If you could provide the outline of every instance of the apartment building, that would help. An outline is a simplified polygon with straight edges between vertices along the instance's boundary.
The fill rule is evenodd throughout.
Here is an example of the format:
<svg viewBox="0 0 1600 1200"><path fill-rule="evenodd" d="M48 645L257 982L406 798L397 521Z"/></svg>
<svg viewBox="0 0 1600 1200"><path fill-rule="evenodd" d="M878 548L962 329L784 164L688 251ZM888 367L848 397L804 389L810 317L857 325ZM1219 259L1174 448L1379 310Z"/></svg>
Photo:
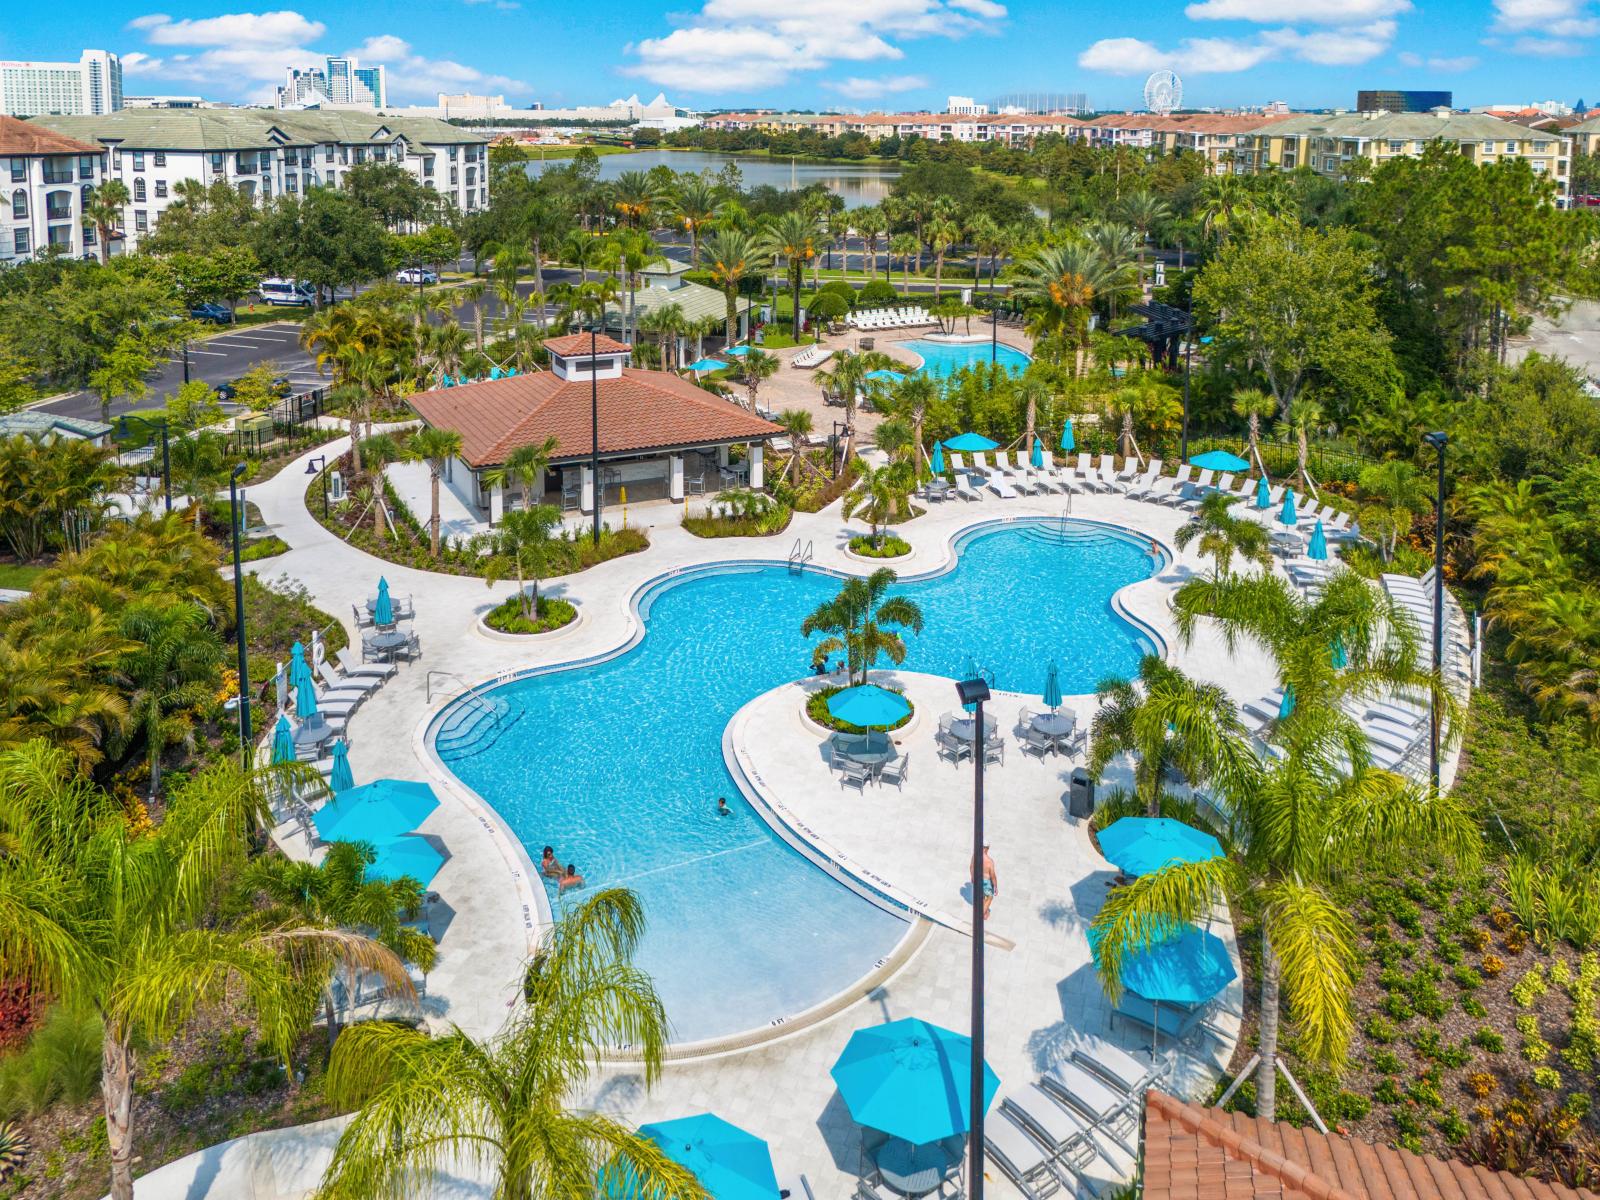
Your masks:
<svg viewBox="0 0 1600 1200"><path fill-rule="evenodd" d="M1152 155L1182 151L1196 154L1206 159L1211 174L1231 173L1235 156L1248 137L1263 126L1285 119L1283 114L1258 115L1117 113L1086 118L1078 124L1076 135L1096 146L1105 148L1128 147Z"/></svg>
<svg viewBox="0 0 1600 1200"><path fill-rule="evenodd" d="M79 62L0 61L0 116L27 117L48 114L103 114L123 108L123 75L120 57L102 50L83 50Z"/></svg>
<svg viewBox="0 0 1600 1200"><path fill-rule="evenodd" d="M62 135L17 118L0 116L0 265L25 260L47 249L77 257L96 253L95 231L82 225L83 202L90 189L103 177L105 150L100 146Z"/></svg>
<svg viewBox="0 0 1600 1200"><path fill-rule="evenodd" d="M131 196L124 227L127 249L135 250L176 196L178 183L226 181L244 194L266 201L276 196L301 194L315 186L338 186L350 167L365 162L396 162L462 212L488 206L487 138L431 118L401 117L350 110L275 111L251 109L141 109L93 117L39 117L29 124L101 149L106 155L104 175L122 180Z"/></svg>

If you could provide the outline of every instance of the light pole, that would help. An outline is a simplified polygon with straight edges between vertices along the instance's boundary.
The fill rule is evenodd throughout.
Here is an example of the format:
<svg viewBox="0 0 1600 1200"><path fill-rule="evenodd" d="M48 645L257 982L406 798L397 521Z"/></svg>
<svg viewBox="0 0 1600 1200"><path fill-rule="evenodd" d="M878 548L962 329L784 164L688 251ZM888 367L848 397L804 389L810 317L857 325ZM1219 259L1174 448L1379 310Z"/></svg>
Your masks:
<svg viewBox="0 0 1600 1200"><path fill-rule="evenodd" d="M165 512L172 512L172 496L170 464L169 428L165 418L155 419L128 414L123 414L118 417L121 435L126 436L128 422L131 420L160 431L162 452L162 471Z"/></svg>
<svg viewBox="0 0 1600 1200"><path fill-rule="evenodd" d="M232 549L236 614L237 665L239 681L239 724L242 762L247 771L251 765L251 726L250 722L248 664L241 559L241 532L243 512L239 500L238 481L248 469L248 463L240 462L234 468L230 477L230 516L232 527Z"/></svg>
<svg viewBox="0 0 1600 1200"><path fill-rule="evenodd" d="M1190 377L1194 325L1191 312L1188 317L1184 332L1184 366L1182 434L1180 458L1183 462L1187 462L1189 454Z"/></svg>
<svg viewBox="0 0 1600 1200"><path fill-rule="evenodd" d="M984 850L984 702L990 698L990 688L984 679L976 677L956 683L960 703L974 705L973 759L975 768L973 818L972 902L971 1029L971 1055L968 1195L974 1200L982 1200L984 1176L984 968L985 956L983 906Z"/></svg>
<svg viewBox="0 0 1600 1200"><path fill-rule="evenodd" d="M592 428L591 481L593 514L593 545L598 546L601 539L601 509L602 491L599 468L598 386L597 371L597 330L591 326L591 354L589 360L591 380L591 422Z"/></svg>
<svg viewBox="0 0 1600 1200"><path fill-rule="evenodd" d="M1441 697L1437 689L1442 687L1443 633L1443 605L1445 464L1448 435L1441 430L1424 435L1424 441L1436 451L1437 466L1436 514L1433 612L1433 662L1435 690L1430 707L1430 778L1434 791L1438 791L1440 782L1441 710Z"/></svg>
<svg viewBox="0 0 1600 1200"><path fill-rule="evenodd" d="M329 498L328 481L326 472L327 464L327 459L325 455L315 456L309 460L306 472L309 476L321 473L321 480L322 502L324 521L329 519Z"/></svg>

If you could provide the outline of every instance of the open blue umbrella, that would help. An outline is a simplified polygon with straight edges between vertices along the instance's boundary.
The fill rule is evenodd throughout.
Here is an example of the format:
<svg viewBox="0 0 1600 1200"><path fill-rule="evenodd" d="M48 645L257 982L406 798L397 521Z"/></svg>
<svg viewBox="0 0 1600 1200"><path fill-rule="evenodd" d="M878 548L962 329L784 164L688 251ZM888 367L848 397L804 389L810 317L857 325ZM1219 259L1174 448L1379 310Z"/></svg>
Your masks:
<svg viewBox="0 0 1600 1200"><path fill-rule="evenodd" d="M1328 556L1328 547L1322 519L1318 518L1308 545L1307 556L1315 560L1326 560Z"/></svg>
<svg viewBox="0 0 1600 1200"><path fill-rule="evenodd" d="M276 764L295 761L296 757L291 726L286 715L281 713L274 729L270 762Z"/></svg>
<svg viewBox="0 0 1600 1200"><path fill-rule="evenodd" d="M425 783L387 779L381 779L341 793L314 814L313 822L323 839L379 841L393 838L412 830L437 808L439 803L431 787Z"/></svg>
<svg viewBox="0 0 1600 1200"><path fill-rule="evenodd" d="M886 369L879 369L867 373L864 378L871 381L893 383L898 382L904 378L901 373Z"/></svg>
<svg viewBox="0 0 1600 1200"><path fill-rule="evenodd" d="M725 368L728 364L716 358L707 357L698 360L690 365L690 370L697 372L709 372Z"/></svg>
<svg viewBox="0 0 1600 1200"><path fill-rule="evenodd" d="M1343 670L1348 664L1348 654L1341 636L1335 636L1330 645L1330 663L1337 670Z"/></svg>
<svg viewBox="0 0 1600 1200"><path fill-rule="evenodd" d="M969 1124L972 1046L969 1037L913 1017L856 1030L830 1072L848 1109L858 1123L919 1145L967 1132ZM998 1076L984 1063L984 1105L990 1104L999 1084Z"/></svg>
<svg viewBox="0 0 1600 1200"><path fill-rule="evenodd" d="M735 357L742 357L748 355L751 351L751 347L743 345L725 347L724 354Z"/></svg>
<svg viewBox="0 0 1600 1200"><path fill-rule="evenodd" d="M1267 510L1270 506L1270 490L1267 478L1264 474L1259 478L1254 503L1257 510Z"/></svg>
<svg viewBox="0 0 1600 1200"><path fill-rule="evenodd" d="M1240 472L1248 469L1249 465L1248 461L1224 450L1218 449L1203 453L1190 459L1190 463L1196 468L1221 472Z"/></svg>
<svg viewBox="0 0 1600 1200"><path fill-rule="evenodd" d="M329 788L336 794L354 788L353 774L349 764L347 747L344 739L340 738L334 742L332 749L332 766L329 779Z"/></svg>
<svg viewBox="0 0 1600 1200"><path fill-rule="evenodd" d="M1277 518L1278 522L1286 526L1294 526L1297 522L1297 515L1293 487L1287 489Z"/></svg>
<svg viewBox="0 0 1600 1200"><path fill-rule="evenodd" d="M1212 999L1237 977L1225 944L1216 935L1192 925L1185 924L1160 932L1147 947L1124 956L1120 978L1124 987L1151 1002L1185 1005L1202 1004ZM1091 928L1090 941L1092 953L1098 963L1099 939Z"/></svg>
<svg viewBox="0 0 1600 1200"><path fill-rule="evenodd" d="M835 719L863 727L895 724L910 712L909 704L902 695L874 685L867 684L849 688L831 695L826 703L827 710Z"/></svg>
<svg viewBox="0 0 1600 1200"><path fill-rule="evenodd" d="M1042 701L1045 705L1053 710L1058 709L1062 702L1062 696L1057 665L1052 660L1047 671Z"/></svg>
<svg viewBox="0 0 1600 1200"><path fill-rule="evenodd" d="M1060 449L1065 452L1069 452L1075 450L1075 441L1071 419L1067 418L1064 422L1060 443Z"/></svg>
<svg viewBox="0 0 1600 1200"><path fill-rule="evenodd" d="M946 468L943 446L936 442L930 460L930 466L933 473L937 475L944 475Z"/></svg>
<svg viewBox="0 0 1600 1200"><path fill-rule="evenodd" d="M640 1134L658 1144L668 1157L690 1170L709 1195L718 1200L778 1200L780 1193L767 1142L715 1115L707 1113L640 1126Z"/></svg>
<svg viewBox="0 0 1600 1200"><path fill-rule="evenodd" d="M374 625L385 626L394 624L394 618L393 607L388 584L385 577L380 576L373 613Z"/></svg>
<svg viewBox="0 0 1600 1200"><path fill-rule="evenodd" d="M964 453L985 452L998 448L998 443L974 432L965 432L947 440L944 444L948 450Z"/></svg>
<svg viewBox="0 0 1600 1200"><path fill-rule="evenodd" d="M1296 703L1293 685L1289 684L1283 691L1278 716L1280 720L1285 719L1293 713Z"/></svg>
<svg viewBox="0 0 1600 1200"><path fill-rule="evenodd" d="M1035 469L1042 469L1044 465L1043 457L1042 444L1039 439L1035 436L1030 456L1030 465Z"/></svg>
<svg viewBox="0 0 1600 1200"><path fill-rule="evenodd" d="M1216 838L1183 822L1168 818L1123 817L1100 832L1099 841L1102 854L1122 871L1135 877L1152 874L1170 864L1208 861L1222 856L1222 848Z"/></svg>
<svg viewBox="0 0 1600 1200"><path fill-rule="evenodd" d="M297 688L307 687L314 688L314 681L306 659L302 642L296 641L291 648L291 658L289 666L289 680L291 685Z"/></svg>
<svg viewBox="0 0 1600 1200"><path fill-rule="evenodd" d="M370 879L395 880L403 876L411 877L425 888L431 882L444 862L444 855L423 837L403 835L390 840L375 842L376 860L366 868L366 877Z"/></svg>

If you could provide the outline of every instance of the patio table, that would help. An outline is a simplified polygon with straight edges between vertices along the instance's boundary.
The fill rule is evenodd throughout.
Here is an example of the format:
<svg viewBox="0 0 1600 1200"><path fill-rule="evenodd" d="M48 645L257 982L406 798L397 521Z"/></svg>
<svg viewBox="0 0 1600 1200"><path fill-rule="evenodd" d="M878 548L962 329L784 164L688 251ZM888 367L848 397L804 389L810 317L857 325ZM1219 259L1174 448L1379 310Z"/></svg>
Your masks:
<svg viewBox="0 0 1600 1200"><path fill-rule="evenodd" d="M952 735L961 740L971 743L975 731L974 720L971 716L955 719L951 722L949 730ZM997 730L997 720L993 715L985 713L985 739L992 737Z"/></svg>
<svg viewBox="0 0 1600 1200"><path fill-rule="evenodd" d="M376 653L380 655L387 661L393 658L394 654L406 645L409 639L407 634L397 630L381 632L366 640L366 644Z"/></svg>
<svg viewBox="0 0 1600 1200"><path fill-rule="evenodd" d="M1030 723L1033 729L1049 737L1059 737L1072 732L1076 725L1076 716L1072 711L1039 713L1033 716Z"/></svg>
<svg viewBox="0 0 1600 1200"><path fill-rule="evenodd" d="M900 755L896 746L891 742L881 746L873 745L854 751L840 751L841 757L860 764L875 768L895 759Z"/></svg>
<svg viewBox="0 0 1600 1200"><path fill-rule="evenodd" d="M906 1196L920 1196L933 1191L959 1168L961 1161L961 1137L916 1146L902 1138L891 1138L877 1152L875 1160L884 1181L892 1188Z"/></svg>
<svg viewBox="0 0 1600 1200"><path fill-rule="evenodd" d="M319 716L303 722L293 731L293 742L297 748L309 746L319 747L331 740L335 734L333 727L324 719Z"/></svg>

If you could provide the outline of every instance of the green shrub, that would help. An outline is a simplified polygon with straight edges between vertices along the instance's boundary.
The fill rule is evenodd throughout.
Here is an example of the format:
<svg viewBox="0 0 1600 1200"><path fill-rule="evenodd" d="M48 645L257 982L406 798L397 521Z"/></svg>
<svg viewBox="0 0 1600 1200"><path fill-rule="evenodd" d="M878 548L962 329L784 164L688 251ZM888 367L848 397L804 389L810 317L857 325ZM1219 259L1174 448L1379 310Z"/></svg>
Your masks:
<svg viewBox="0 0 1600 1200"><path fill-rule="evenodd" d="M1398 1021L1405 1021L1415 1015L1416 1011L1411 1002L1405 995L1397 991L1386 996L1380 1007L1387 1015Z"/></svg>
<svg viewBox="0 0 1600 1200"><path fill-rule="evenodd" d="M1510 993L1513 1000L1520 1007L1531 1007L1535 999L1547 993L1548 986L1543 965L1535 963L1512 987Z"/></svg>
<svg viewBox="0 0 1600 1200"><path fill-rule="evenodd" d="M94 1012L76 1012L61 1004L50 1010L22 1049L0 1060L0 1118L38 1115L60 1100L70 1104L81 1104L97 1091L100 1077L102 1024Z"/></svg>
<svg viewBox="0 0 1600 1200"><path fill-rule="evenodd" d="M251 562L279 555L289 550L288 544L274 534L266 537L252 539L241 546L240 562Z"/></svg>
<svg viewBox="0 0 1600 1200"><path fill-rule="evenodd" d="M1404 1099L1404 1095L1397 1081L1392 1077L1385 1076L1377 1085L1374 1090L1374 1098L1385 1104L1400 1104Z"/></svg>
<svg viewBox="0 0 1600 1200"><path fill-rule="evenodd" d="M1504 1036L1487 1026L1481 1026L1474 1033L1471 1039L1473 1043L1491 1054L1497 1054L1503 1052L1505 1045Z"/></svg>
<svg viewBox="0 0 1600 1200"><path fill-rule="evenodd" d="M789 525L793 510L787 505L762 492L725 493L716 499L704 515L691 517L686 511L682 524L686 532L705 538L752 536L771 536L782 532Z"/></svg>
<svg viewBox="0 0 1600 1200"><path fill-rule="evenodd" d="M563 627L575 620L577 613L575 606L566 600L540 595L536 602L536 620L529 620L524 612L523 597L513 594L486 615L485 622L491 628L501 632L526 635L549 632Z"/></svg>
<svg viewBox="0 0 1600 1200"><path fill-rule="evenodd" d="M1554 1089L1561 1086L1561 1074L1554 1068L1546 1066L1536 1067L1531 1076L1536 1086L1546 1089Z"/></svg>
<svg viewBox="0 0 1600 1200"><path fill-rule="evenodd" d="M1458 1144L1464 1141L1470 1134L1472 1128L1453 1105L1436 1120L1437 1127L1448 1142Z"/></svg>
<svg viewBox="0 0 1600 1200"><path fill-rule="evenodd" d="M1374 1050L1370 1058L1370 1064L1373 1070L1381 1074L1392 1075L1401 1073L1404 1067L1398 1055L1387 1049Z"/></svg>
<svg viewBox="0 0 1600 1200"><path fill-rule="evenodd" d="M1453 980L1462 990L1471 991L1480 988L1483 983L1483 977L1476 969L1468 965L1461 965L1454 968L1451 974Z"/></svg>
<svg viewBox="0 0 1600 1200"><path fill-rule="evenodd" d="M903 556L910 553L911 547L904 539L892 534L887 534L875 542L871 535L859 535L851 538L848 544L852 552L863 557L878 558L891 558Z"/></svg>
<svg viewBox="0 0 1600 1200"><path fill-rule="evenodd" d="M1464 1013L1474 1019L1485 1019L1488 1015L1488 1010L1481 1002L1469 994L1461 999L1461 1007Z"/></svg>
<svg viewBox="0 0 1600 1200"><path fill-rule="evenodd" d="M856 294L856 304L861 307L888 305L897 302L900 298L891 282L881 279L874 279L866 283Z"/></svg>
<svg viewBox="0 0 1600 1200"><path fill-rule="evenodd" d="M1390 1044L1399 1039L1399 1029L1381 1016L1375 1015L1368 1019L1363 1028L1366 1036L1369 1040L1384 1045Z"/></svg>

